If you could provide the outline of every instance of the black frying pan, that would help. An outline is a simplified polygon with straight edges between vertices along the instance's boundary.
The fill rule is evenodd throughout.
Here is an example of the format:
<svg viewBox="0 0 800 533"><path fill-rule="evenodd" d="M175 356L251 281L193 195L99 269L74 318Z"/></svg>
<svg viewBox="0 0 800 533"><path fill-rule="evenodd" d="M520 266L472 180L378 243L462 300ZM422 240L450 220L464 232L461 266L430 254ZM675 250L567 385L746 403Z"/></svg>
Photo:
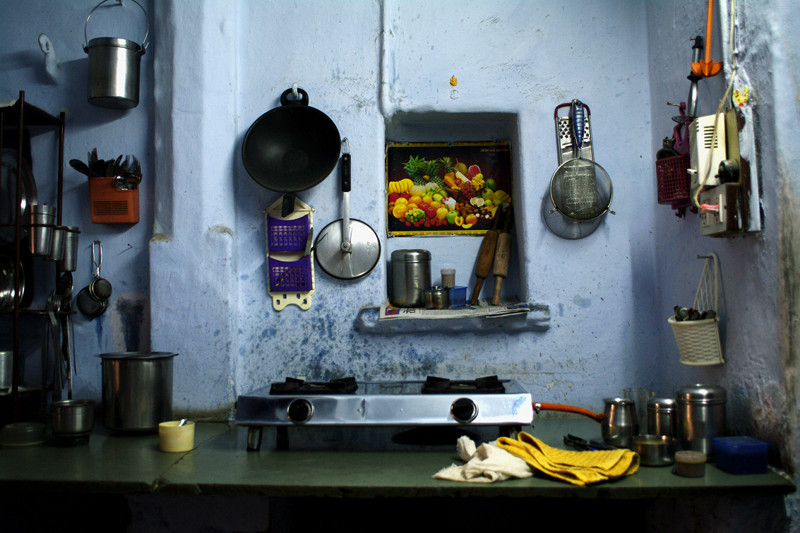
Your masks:
<svg viewBox="0 0 800 533"><path fill-rule="evenodd" d="M254 181L269 190L284 193L282 213L284 217L294 210L294 193L308 189L322 182L334 169L338 161L341 148L341 139L337 127L327 115L309 105L308 93L301 89L297 89L301 99L292 101L293 89L288 89L280 96L281 106L265 113L254 122L246 134L242 146L242 156L245 168Z"/></svg>

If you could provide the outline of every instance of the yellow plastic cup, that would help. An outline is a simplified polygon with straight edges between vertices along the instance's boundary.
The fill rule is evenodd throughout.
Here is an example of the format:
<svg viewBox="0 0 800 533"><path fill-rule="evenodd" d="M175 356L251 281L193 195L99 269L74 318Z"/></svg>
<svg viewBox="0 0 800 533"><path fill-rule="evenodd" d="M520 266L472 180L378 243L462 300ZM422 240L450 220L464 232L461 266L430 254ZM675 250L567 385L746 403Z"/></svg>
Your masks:
<svg viewBox="0 0 800 533"><path fill-rule="evenodd" d="M195 424L193 421L187 421L181 426L181 421L170 421L159 423L159 442L161 451L166 452L184 452L191 451L194 446Z"/></svg>

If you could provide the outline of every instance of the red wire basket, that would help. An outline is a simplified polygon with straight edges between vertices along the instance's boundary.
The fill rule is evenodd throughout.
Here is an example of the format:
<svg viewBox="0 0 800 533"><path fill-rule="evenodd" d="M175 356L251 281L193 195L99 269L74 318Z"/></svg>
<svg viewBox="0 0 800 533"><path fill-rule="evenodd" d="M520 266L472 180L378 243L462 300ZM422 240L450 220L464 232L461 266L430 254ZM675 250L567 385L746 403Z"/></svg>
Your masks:
<svg viewBox="0 0 800 533"><path fill-rule="evenodd" d="M687 172L689 164L689 157L686 153L680 155L656 160L657 186L658 204L669 204L674 208L686 207L691 204L690 199L690 178Z"/></svg>

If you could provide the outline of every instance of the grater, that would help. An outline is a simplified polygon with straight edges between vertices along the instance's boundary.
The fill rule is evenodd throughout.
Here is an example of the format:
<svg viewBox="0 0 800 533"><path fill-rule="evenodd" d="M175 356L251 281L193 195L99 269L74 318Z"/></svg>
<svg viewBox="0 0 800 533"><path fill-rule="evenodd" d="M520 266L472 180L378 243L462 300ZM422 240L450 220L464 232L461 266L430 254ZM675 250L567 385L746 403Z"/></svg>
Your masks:
<svg viewBox="0 0 800 533"><path fill-rule="evenodd" d="M577 154L574 151L571 120L568 114L559 114L560 110L568 111L572 103L563 103L556 107L554 113L556 137L556 142L558 154L558 161L559 165L570 159L575 158ZM592 144L592 137L590 123L590 109L586 104L582 104L585 109L583 131L583 141L580 150L580 157L584 159L594 160Z"/></svg>
<svg viewBox="0 0 800 533"><path fill-rule="evenodd" d="M285 216L282 215L283 202L280 198L265 211L268 278L268 290L273 302L273 308L279 312L289 305L296 305L304 310L310 309L311 297L314 291L314 273L312 240L313 230L313 209L295 197L293 210Z"/></svg>

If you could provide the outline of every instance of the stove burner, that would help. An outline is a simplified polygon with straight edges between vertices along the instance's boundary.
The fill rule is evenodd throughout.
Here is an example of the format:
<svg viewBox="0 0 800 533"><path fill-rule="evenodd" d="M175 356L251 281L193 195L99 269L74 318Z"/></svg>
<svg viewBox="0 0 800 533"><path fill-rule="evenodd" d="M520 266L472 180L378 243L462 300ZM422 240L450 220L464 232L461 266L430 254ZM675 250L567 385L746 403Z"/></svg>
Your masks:
<svg viewBox="0 0 800 533"><path fill-rule="evenodd" d="M303 379L287 378L283 383L272 383L269 394L278 395L309 394L352 394L356 392L358 385L354 377L348 377L346 378L335 379L325 382L307 382Z"/></svg>
<svg viewBox="0 0 800 533"><path fill-rule="evenodd" d="M485 394L500 393L505 393L505 387L496 375L478 378L474 380L451 380L443 378L428 376L420 392L426 394L440 394L463 393Z"/></svg>

